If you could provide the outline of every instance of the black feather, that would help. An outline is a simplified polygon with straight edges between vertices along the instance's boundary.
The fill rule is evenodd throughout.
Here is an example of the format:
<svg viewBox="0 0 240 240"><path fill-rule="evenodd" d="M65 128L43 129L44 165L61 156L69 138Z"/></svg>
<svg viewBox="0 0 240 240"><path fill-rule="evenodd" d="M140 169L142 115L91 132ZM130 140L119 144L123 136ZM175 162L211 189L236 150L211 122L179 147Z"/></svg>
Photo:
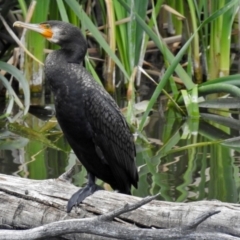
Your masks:
<svg viewBox="0 0 240 240"><path fill-rule="evenodd" d="M63 132L74 152L90 174L97 177L110 184L113 188L118 190L123 193L130 194L131 185L137 187L138 177L137 169L135 163L135 157L136 153L133 138L125 119L116 103L112 98L93 78L78 62L83 59L82 53L84 53L83 46L86 46L85 41L79 30L74 27L72 29L73 34L71 37L71 29L72 25L54 21L54 29L57 29L58 23L60 24L58 31L64 31L67 25L69 38L66 41L66 34L62 34L64 41L59 38L59 45L63 48L49 54L46 60L45 69L46 78L50 83L55 99L56 115ZM85 193L86 196L91 193L90 187ZM70 201L69 208L75 203ZM74 202L79 196L74 196ZM78 38L70 38L73 36L78 36ZM74 53L70 54L73 50L74 45ZM49 22L50 26L53 22ZM58 32L58 36L62 35Z"/></svg>

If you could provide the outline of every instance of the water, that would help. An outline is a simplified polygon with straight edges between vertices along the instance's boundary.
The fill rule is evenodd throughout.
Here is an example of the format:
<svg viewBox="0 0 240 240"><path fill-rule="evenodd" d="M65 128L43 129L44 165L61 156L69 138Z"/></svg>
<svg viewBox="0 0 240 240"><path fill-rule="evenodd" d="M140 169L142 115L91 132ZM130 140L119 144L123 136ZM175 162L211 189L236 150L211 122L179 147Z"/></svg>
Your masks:
<svg viewBox="0 0 240 240"><path fill-rule="evenodd" d="M187 118L183 119L178 115L175 110L169 109L165 112L165 107L157 108L151 114L148 125L144 128L143 136L139 136L136 142L137 156L136 160L139 170L140 181L138 189L133 189L133 194L142 197L154 194L161 192L159 199L168 201L179 202L187 202L208 199L216 199L227 202L239 203L239 156L239 132L237 127L231 122L231 118L225 118L232 123L223 125L218 123L218 118L214 121L210 120L203 120ZM76 157L65 140L57 124L54 120L50 122L46 120L50 118L53 111L35 107L34 112L37 116L29 114L22 124L29 128L33 129L40 135L35 135L31 132L26 132L26 128L20 128L14 125L9 125L8 130L3 126L0 132L0 173L24 177L34 179L43 179L56 178L77 162ZM73 181L75 185L82 186L86 181L86 171L81 165L75 166L75 173ZM110 187L98 179L99 184L110 190ZM226 142L219 142L220 139L234 139ZM51 144L63 150L52 149Z"/></svg>

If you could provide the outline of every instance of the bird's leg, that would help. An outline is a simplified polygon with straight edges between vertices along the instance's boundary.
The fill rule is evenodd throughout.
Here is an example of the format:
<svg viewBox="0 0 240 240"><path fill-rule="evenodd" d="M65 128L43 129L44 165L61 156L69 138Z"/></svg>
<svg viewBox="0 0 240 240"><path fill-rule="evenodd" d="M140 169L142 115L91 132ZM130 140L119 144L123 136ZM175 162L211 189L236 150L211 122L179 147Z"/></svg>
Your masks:
<svg viewBox="0 0 240 240"><path fill-rule="evenodd" d="M85 198L93 194L95 191L102 190L102 188L95 184L95 176L90 173L88 173L88 182L86 186L82 188L72 195L72 196L69 200L67 206L67 212L70 212L73 206L77 205L82 202Z"/></svg>

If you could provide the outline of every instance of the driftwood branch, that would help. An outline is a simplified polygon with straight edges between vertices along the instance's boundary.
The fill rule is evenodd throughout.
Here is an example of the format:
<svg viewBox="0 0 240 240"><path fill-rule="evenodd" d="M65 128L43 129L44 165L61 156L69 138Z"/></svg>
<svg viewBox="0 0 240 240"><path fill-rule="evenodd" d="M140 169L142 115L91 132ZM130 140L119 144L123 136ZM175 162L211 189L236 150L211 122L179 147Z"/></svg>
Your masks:
<svg viewBox="0 0 240 240"><path fill-rule="evenodd" d="M202 215L201 215L195 219L194 220L193 222L188 225L182 227L183 231L186 231L195 230L198 226L200 224L208 218L216 214L220 213L220 211L210 211L206 213Z"/></svg>
<svg viewBox="0 0 240 240"><path fill-rule="evenodd" d="M174 238L181 239L192 239L191 234L187 231L192 230L209 217L215 214L219 213L219 211L213 211L198 217L198 220L194 222L194 224L186 227L161 230L151 229L143 229L141 230L133 228L128 228L127 230L125 226L119 226L114 223L110 222L113 218L119 216L119 215L136 209L151 201L157 197L155 196L151 197L147 197L136 203L131 205L127 204L120 208L112 211L102 216L83 219L71 220L67 220L55 222L38 227L28 230L6 230L0 231L0 239L5 240L26 240L24 239L32 240L59 236L72 233L89 233L94 235L98 235L108 237L113 237L119 239L130 239L134 240L141 239L170 239ZM213 239L212 237L209 237L209 233L204 233L198 234L194 233L194 237L203 237L206 239ZM229 239L226 234L217 234L222 239ZM214 238L217 236L214 234Z"/></svg>
<svg viewBox="0 0 240 240"><path fill-rule="evenodd" d="M0 230L0 240L15 239L34 239L47 238L55 236L60 236L66 239L136 239L236 239L240 239L240 231L239 229L240 219L239 215L240 211L238 204L232 204L222 203L218 201L205 201L190 203L173 203L157 201L150 201L155 197L150 197L140 200L140 198L106 191L99 191L87 198L69 214L66 213L66 207L67 201L77 188L65 181L57 179L51 180L37 181L9 176L0 174L0 228L9 230Z"/></svg>
<svg viewBox="0 0 240 240"><path fill-rule="evenodd" d="M150 202L155 199L160 194L157 194L157 195L149 197L147 197L134 204L129 205L129 204L124 205L123 207L119 208L118 209L105 214L99 217L99 220L107 221L111 221L112 220L116 217L122 214L136 209Z"/></svg>

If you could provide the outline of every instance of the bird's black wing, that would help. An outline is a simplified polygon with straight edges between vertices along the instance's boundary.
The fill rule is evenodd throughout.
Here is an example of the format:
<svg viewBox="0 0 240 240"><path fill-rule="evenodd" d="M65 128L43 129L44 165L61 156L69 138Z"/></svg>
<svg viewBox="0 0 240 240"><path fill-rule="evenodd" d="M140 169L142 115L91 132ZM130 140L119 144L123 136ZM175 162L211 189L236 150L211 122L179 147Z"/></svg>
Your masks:
<svg viewBox="0 0 240 240"><path fill-rule="evenodd" d="M88 121L91 126L93 134L93 140L96 147L96 151L98 155L102 160L104 162L109 165L113 173L120 179L124 177L129 177L128 181L136 187L137 187L138 175L134 159L136 154L135 150L135 146L133 141L133 137L128 127L125 119L119 109L116 103L112 98L102 87L95 83L93 88L89 88L89 93L87 94L87 98L85 98L85 108L86 116ZM124 171L126 176L122 176Z"/></svg>

